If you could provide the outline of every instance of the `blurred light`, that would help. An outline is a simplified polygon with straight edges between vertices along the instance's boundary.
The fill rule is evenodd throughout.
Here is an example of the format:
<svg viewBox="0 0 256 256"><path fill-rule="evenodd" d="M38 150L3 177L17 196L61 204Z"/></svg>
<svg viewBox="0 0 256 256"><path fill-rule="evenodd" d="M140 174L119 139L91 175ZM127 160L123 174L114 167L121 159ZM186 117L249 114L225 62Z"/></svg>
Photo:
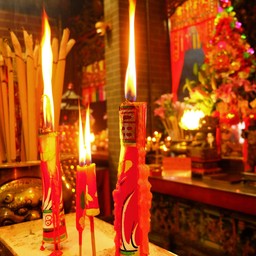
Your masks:
<svg viewBox="0 0 256 256"><path fill-rule="evenodd" d="M254 53L254 49L252 48L250 48L246 51L250 54L253 55Z"/></svg>
<svg viewBox="0 0 256 256"><path fill-rule="evenodd" d="M95 140L95 136L94 133L90 133L90 141L92 144Z"/></svg>
<svg viewBox="0 0 256 256"><path fill-rule="evenodd" d="M151 141L152 139L149 135L147 138L147 141Z"/></svg>
<svg viewBox="0 0 256 256"><path fill-rule="evenodd" d="M101 35L99 36L104 36L104 35L109 33L112 29L112 28L111 24L106 22L100 21L95 24L95 27L97 34Z"/></svg>
<svg viewBox="0 0 256 256"><path fill-rule="evenodd" d="M188 130L195 130L199 128L200 120L202 118L205 116L203 112L200 110L195 110L191 109L193 110L185 110L180 122L180 125L183 129Z"/></svg>
<svg viewBox="0 0 256 256"><path fill-rule="evenodd" d="M242 132L244 128L245 130L245 122L242 122L238 124L238 128L239 138L239 143L242 144L244 143L244 138L242 138Z"/></svg>
<svg viewBox="0 0 256 256"><path fill-rule="evenodd" d="M237 21L235 24L235 26L237 29L241 28L242 24L242 23Z"/></svg>

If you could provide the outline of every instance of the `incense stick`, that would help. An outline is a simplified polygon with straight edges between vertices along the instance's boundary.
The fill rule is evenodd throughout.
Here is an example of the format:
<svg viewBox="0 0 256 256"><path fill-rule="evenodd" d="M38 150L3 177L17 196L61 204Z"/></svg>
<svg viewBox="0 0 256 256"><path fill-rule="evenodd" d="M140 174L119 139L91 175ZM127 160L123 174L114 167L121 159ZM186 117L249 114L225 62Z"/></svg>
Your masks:
<svg viewBox="0 0 256 256"><path fill-rule="evenodd" d="M15 113L14 86L14 76L13 71L12 56L12 52L10 47L5 41L4 46L7 55L6 57L6 61L8 73L8 93L9 121L9 125L10 133L9 131L10 141L10 160L15 162L16 158L16 135L15 131L16 117Z"/></svg>
<svg viewBox="0 0 256 256"><path fill-rule="evenodd" d="M94 224L94 218L93 216L89 216L90 221L91 241L92 252L92 256L96 256L96 250L95 239Z"/></svg>
<svg viewBox="0 0 256 256"><path fill-rule="evenodd" d="M38 82L39 78L38 73L40 72L37 70L41 68L38 62L39 62L39 55L40 47L38 43L36 43L33 52L34 63L34 67L35 91L35 110L36 116L35 120L36 124L36 131L39 131L40 119L40 111L41 105L42 91L41 94L38 90Z"/></svg>
<svg viewBox="0 0 256 256"><path fill-rule="evenodd" d="M55 82L56 76L56 72L58 60L59 52L58 54L59 48L58 44L59 42L57 38L53 38L52 41L52 46L51 44L53 56L52 71L52 84L56 83Z"/></svg>
<svg viewBox="0 0 256 256"><path fill-rule="evenodd" d="M82 232L84 231L80 231L78 232L79 234L79 256L82 256Z"/></svg>
<svg viewBox="0 0 256 256"><path fill-rule="evenodd" d="M6 150L7 160L9 162L11 162L10 143L10 136L9 121L9 117L8 102L7 83L6 71L6 67L2 65L1 70L1 85L2 95L3 105L4 123L5 141Z"/></svg>
<svg viewBox="0 0 256 256"><path fill-rule="evenodd" d="M36 44L35 48L34 49L34 57L35 73L35 82L36 100L36 115L37 131L39 130L40 124L41 103L41 101L43 93L43 79L42 75L41 58L41 48L39 44Z"/></svg>
<svg viewBox="0 0 256 256"><path fill-rule="evenodd" d="M4 141L3 143L2 131L2 127L0 125L0 164L3 162L4 158L4 150L3 145ZM0 96L1 98L1 94Z"/></svg>
<svg viewBox="0 0 256 256"><path fill-rule="evenodd" d="M26 66L27 88L27 96L28 102L27 100L28 108L28 124L29 144L28 153L27 160L28 160L32 161L37 160L38 156L37 147L37 135L36 124L35 119L36 121L35 95L36 97L35 90L35 79L34 66L34 62L33 43L32 36L28 34L26 30L23 30L23 33L26 50Z"/></svg>
<svg viewBox="0 0 256 256"><path fill-rule="evenodd" d="M26 160L28 155L29 141L28 124L27 101L27 96L26 75L26 68L24 60L22 56L22 52L20 43L19 43L18 39L13 31L10 31L11 38L15 53L15 54L17 69L18 80L19 94L21 108L22 122L23 132L25 147L25 157L26 159L22 159L22 160Z"/></svg>
<svg viewBox="0 0 256 256"><path fill-rule="evenodd" d="M62 97L64 80L65 69L66 61L66 57L69 52L73 46L75 42L75 40L73 39L69 40L70 32L71 31L67 28L63 29L63 33L60 45L58 60L55 78L54 80L53 87L54 108L55 116L55 127L56 131L58 131L60 115L60 110Z"/></svg>
<svg viewBox="0 0 256 256"><path fill-rule="evenodd" d="M2 91L0 88L0 163L2 163L5 159L5 133L4 128L5 130L4 123L4 119L3 106L3 102ZM0 48L2 45L2 41L0 38ZM2 57L4 56L0 55L0 60L4 59ZM0 73L0 82L1 80L1 71ZM1 63L0 63L1 65L3 64ZM3 62L2 60L1 62Z"/></svg>

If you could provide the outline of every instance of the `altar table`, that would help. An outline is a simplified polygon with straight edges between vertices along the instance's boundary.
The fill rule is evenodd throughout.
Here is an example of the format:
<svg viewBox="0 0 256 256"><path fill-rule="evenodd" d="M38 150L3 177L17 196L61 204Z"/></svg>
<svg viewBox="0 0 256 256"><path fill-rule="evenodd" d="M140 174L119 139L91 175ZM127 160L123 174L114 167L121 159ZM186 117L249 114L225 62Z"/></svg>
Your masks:
<svg viewBox="0 0 256 256"><path fill-rule="evenodd" d="M49 244L45 244L45 251L40 250L42 238L42 219L33 221L25 222L8 226L4 226L0 228L0 241L5 246L16 256L41 256L48 255L52 252L53 246ZM114 256L114 237L115 233L112 225L94 217L96 249L97 256ZM63 253L63 256L79 256L78 233L75 226L75 213L70 214L66 214L65 218L67 227L68 239L61 243L61 249ZM89 219L86 219L86 226L83 232L83 256L92 256L91 247L91 243ZM176 255L155 245L150 243L149 245L150 251L150 256L174 256Z"/></svg>

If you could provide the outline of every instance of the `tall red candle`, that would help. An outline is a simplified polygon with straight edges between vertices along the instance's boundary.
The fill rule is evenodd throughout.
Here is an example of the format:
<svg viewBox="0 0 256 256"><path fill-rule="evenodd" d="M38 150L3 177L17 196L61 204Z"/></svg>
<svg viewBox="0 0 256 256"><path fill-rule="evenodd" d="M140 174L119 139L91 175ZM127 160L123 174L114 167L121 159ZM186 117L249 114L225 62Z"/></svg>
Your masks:
<svg viewBox="0 0 256 256"><path fill-rule="evenodd" d="M52 59L50 39L50 26L49 26L46 14L44 12L44 34L42 48L42 67L44 84L43 109L44 120L39 137L40 150L41 166L43 189L43 200L42 204L43 220L43 241L45 242L54 244L54 252L50 255L61 255L60 246L60 242L66 239L67 237L64 214L62 191L61 170L60 165L58 133L54 131L54 118L51 78L51 69Z"/></svg>
<svg viewBox="0 0 256 256"><path fill-rule="evenodd" d="M114 226L116 232L115 241L116 251L115 255L149 255L148 242L148 234L150 227L150 210L152 196L150 192L150 185L148 181L149 170L145 163L146 120L147 107L145 102L135 102L136 96L136 81L134 29L135 5L135 1L130 0L129 5L130 29L129 56L129 61L126 74L125 87L126 101L121 104L119 110L120 133L121 147L118 172L118 180L113 194L114 200L114 213L115 217Z"/></svg>

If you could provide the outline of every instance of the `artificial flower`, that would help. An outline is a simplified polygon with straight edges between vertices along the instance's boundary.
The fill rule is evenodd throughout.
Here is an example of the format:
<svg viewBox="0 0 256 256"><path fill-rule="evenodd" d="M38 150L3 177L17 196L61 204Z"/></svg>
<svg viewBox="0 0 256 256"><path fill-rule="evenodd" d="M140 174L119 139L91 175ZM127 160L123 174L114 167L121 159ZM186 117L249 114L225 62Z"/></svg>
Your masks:
<svg viewBox="0 0 256 256"><path fill-rule="evenodd" d="M154 115L159 117L165 129L169 136L176 140L183 138L183 134L182 130L179 125L180 120L184 110L185 104L174 100L174 95L170 93L168 93L160 96L160 98L155 101L156 107L154 110Z"/></svg>

